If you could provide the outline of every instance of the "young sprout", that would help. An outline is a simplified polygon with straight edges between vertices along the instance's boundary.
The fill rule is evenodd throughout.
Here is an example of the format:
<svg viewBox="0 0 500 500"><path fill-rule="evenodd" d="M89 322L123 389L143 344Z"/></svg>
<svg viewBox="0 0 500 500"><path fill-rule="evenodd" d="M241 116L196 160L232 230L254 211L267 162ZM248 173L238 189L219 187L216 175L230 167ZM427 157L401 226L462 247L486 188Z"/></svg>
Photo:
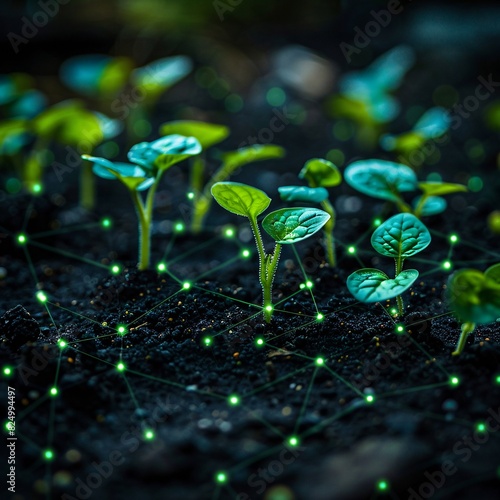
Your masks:
<svg viewBox="0 0 500 500"><path fill-rule="evenodd" d="M128 188L137 213L139 225L139 261L138 268L143 271L149 267L150 259L150 249L151 229L153 218L154 199L157 188L164 173L173 165L191 156L199 154L202 148L196 138L177 135L170 135L149 143L145 142L134 145L129 152L127 157L134 163L115 163L103 158L93 157L86 155L81 156L86 160L93 162L93 171L96 175L105 179L119 180ZM147 192L145 202L140 194L143 190Z"/></svg>
<svg viewBox="0 0 500 500"><path fill-rule="evenodd" d="M387 151L392 151L396 150L402 153L409 153L414 150L421 148L427 141L440 137L447 132L451 122L449 114L445 109L439 107L435 107L426 111L420 118L410 131L398 135L388 134L383 135L380 139L380 144L383 149Z"/></svg>
<svg viewBox="0 0 500 500"><path fill-rule="evenodd" d="M215 183L224 181L242 167L253 162L280 158L284 156L284 149L268 143L267 145L255 145L222 154L222 163L209 180L205 183L206 169L206 159L201 155L193 159L191 168L189 198L193 205L193 214L191 222L191 229L192 233L198 233L202 230L205 219L212 203L211 188ZM226 139L230 133L229 128L223 125L196 121L174 121L163 124L160 129L160 134L178 134L195 137L200 143L204 151Z"/></svg>
<svg viewBox="0 0 500 500"><path fill-rule="evenodd" d="M365 268L354 272L347 278L347 287L354 297L361 302L368 303L380 302L396 297L399 316L404 315L404 306L401 294L410 288L419 275L418 270L412 269L403 271L404 260L422 251L430 244L431 236L425 225L412 214L402 213L392 217L379 226L374 232L371 238L371 243L375 250L382 255L394 258L395 262L395 277L391 279L383 272L377 269Z"/></svg>
<svg viewBox="0 0 500 500"><path fill-rule="evenodd" d="M357 161L348 166L344 173L346 182L357 191L372 197L393 202L401 212L413 213L417 218L438 214L446 209L447 203L441 196L458 192L466 192L467 188L460 184L436 182L419 182L415 173L410 167L402 164L374 159ZM405 201L404 193L419 190L423 193L413 200L412 206Z"/></svg>
<svg viewBox="0 0 500 500"><path fill-rule="evenodd" d="M304 166L299 174L299 178L306 180L310 187L308 188L301 186L285 186L278 188L282 201L294 201L315 203L319 203L322 207L330 216L330 218L323 228L326 245L327 260L332 267L336 267L336 262L335 241L333 235L336 219L336 214L333 206L328 199L328 194L327 187L334 187L340 184L342 180L341 174L337 167L331 162L327 160L318 158L314 158L306 162Z"/></svg>
<svg viewBox="0 0 500 500"><path fill-rule="evenodd" d="M475 329L477 324L487 324L495 322L500 316L500 263L488 268L484 273L475 269L463 269L456 272L449 278L448 289L448 298L449 304L456 317L462 321L461 334L455 350L451 355L460 355L465 346L467 338Z"/></svg>
<svg viewBox="0 0 500 500"><path fill-rule="evenodd" d="M264 191L244 184L232 182L218 182L212 186L211 192L216 201L229 212L248 218L251 227L253 232L259 257L259 278L263 293L263 312L265 320L269 323L273 314L272 287L281 251L282 245L296 243L309 237L321 229L330 218L329 214L319 209L305 208L285 208L270 213L262 220L262 228L275 240L275 250L270 254L266 253L256 218L267 209L271 201Z"/></svg>

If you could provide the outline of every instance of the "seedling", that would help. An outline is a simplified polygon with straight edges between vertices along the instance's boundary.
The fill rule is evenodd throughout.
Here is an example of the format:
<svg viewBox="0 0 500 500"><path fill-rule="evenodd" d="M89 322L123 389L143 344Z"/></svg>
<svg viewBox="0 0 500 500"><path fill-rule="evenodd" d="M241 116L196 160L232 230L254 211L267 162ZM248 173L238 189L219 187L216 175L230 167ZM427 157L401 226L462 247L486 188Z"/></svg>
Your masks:
<svg viewBox="0 0 500 500"><path fill-rule="evenodd" d="M487 324L495 322L500 316L500 263L488 268L484 273L475 269L463 269L456 272L450 277L448 287L448 297L450 306L456 317L462 321L461 333L455 350L452 355L460 355L465 346L467 338L475 329L477 324Z"/></svg>
<svg viewBox="0 0 500 500"><path fill-rule="evenodd" d="M275 247L273 253L267 255L256 218L267 209L271 201L265 192L258 189L244 184L232 182L218 182L212 186L211 192L216 201L229 212L242 216L247 217L253 232L259 257L259 278L263 293L263 312L265 320L269 323L273 314L272 287L281 251L282 245L296 243L311 236L322 228L330 218L329 214L319 209L305 208L285 208L270 213L262 220L262 228L275 240Z"/></svg>
<svg viewBox="0 0 500 500"><path fill-rule="evenodd" d="M437 214L443 212L446 208L447 204L445 199L441 197L443 195L467 191L467 187L461 184L434 182L418 182L415 172L409 167L403 164L373 159L357 161L348 166L344 173L346 182L357 191L372 197L389 201L395 204L401 212L413 213L418 218ZM404 200L404 193L419 190L422 194L414 199L411 206Z"/></svg>
<svg viewBox="0 0 500 500"><path fill-rule="evenodd" d="M150 251L151 229L153 218L154 197L158 186L164 173L173 165L191 156L199 154L201 150L201 144L193 137L186 137L178 135L170 135L152 142L142 142L132 147L128 154L128 159L134 163L115 163L103 158L82 155L84 159L93 162L93 173L105 179L120 180L129 191L137 213L139 225L139 260L138 269L143 270L148 269L150 262ZM140 194L143 190L147 192L145 202Z"/></svg>
<svg viewBox="0 0 500 500"><path fill-rule="evenodd" d="M320 203L322 207L330 216L330 218L323 228L327 253L327 260L332 267L336 267L336 260L335 243L333 232L335 226L336 218L335 210L328 198L328 194L327 187L334 187L340 184L342 180L341 174L337 167L331 162L327 160L318 158L314 158L306 162L304 166L299 174L299 178L306 180L310 187L308 188L301 186L285 186L278 188L282 201L296 201L303 202Z"/></svg>
<svg viewBox="0 0 500 500"><path fill-rule="evenodd" d="M434 107L424 113L410 131L398 135L388 134L383 135L380 139L380 144L383 149L387 151L392 151L396 150L402 153L407 153L420 148L428 141L440 137L447 132L451 122L449 114L445 109L438 107Z"/></svg>
<svg viewBox="0 0 500 500"><path fill-rule="evenodd" d="M198 233L202 230L205 219L212 203L211 188L215 183L224 181L245 165L254 162L280 158L284 156L284 149L276 145L269 144L265 145L255 145L222 154L222 163L209 180L205 183L206 167L206 159L200 156L193 159L191 170L189 198L193 205L193 213L191 223L191 229L192 233ZM229 129L223 125L194 121L176 121L165 123L160 129L161 135L176 134L195 137L202 144L203 151L219 143L228 137Z"/></svg>
<svg viewBox="0 0 500 500"><path fill-rule="evenodd" d="M383 272L377 269L365 268L354 272L347 278L347 287L354 297L361 302L368 303L380 302L396 297L399 316L404 315L404 306L401 294L410 288L419 275L418 270L412 269L403 271L403 264L406 259L422 251L430 244L431 236L425 225L413 215L408 213L402 213L392 217L379 226L374 232L371 238L371 243L374 249L382 255L394 258L395 262L395 277L391 279Z"/></svg>

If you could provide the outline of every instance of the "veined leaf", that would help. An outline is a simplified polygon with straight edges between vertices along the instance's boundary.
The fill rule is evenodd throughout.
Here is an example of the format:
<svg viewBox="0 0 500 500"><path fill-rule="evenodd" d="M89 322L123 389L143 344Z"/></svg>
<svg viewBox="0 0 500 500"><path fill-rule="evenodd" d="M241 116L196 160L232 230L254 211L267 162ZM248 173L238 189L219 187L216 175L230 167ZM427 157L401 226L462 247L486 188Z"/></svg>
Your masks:
<svg viewBox="0 0 500 500"><path fill-rule="evenodd" d="M348 166L344 173L345 180L350 186L359 191L373 197L393 201L398 201L402 192L415 190L417 187L417 178L413 170L405 165L386 161L373 159L374 160L363 160L355 162Z"/></svg>
<svg viewBox="0 0 500 500"><path fill-rule="evenodd" d="M273 212L267 215L262 222L263 229L278 243L283 244L290 244L298 242L309 237L321 229L324 225L330 219L330 215L322 210L310 208L285 208Z"/></svg>
<svg viewBox="0 0 500 500"><path fill-rule="evenodd" d="M320 203L328 198L328 192L325 188L321 187L314 188L310 188L303 186L283 186L278 188L280 196L283 201L302 201L314 203Z"/></svg>
<svg viewBox="0 0 500 500"><path fill-rule="evenodd" d="M342 180L342 176L338 168L331 162L327 160L318 158L314 158L306 162L299 174L299 178L306 179L310 186L314 188L317 187L333 187L339 185Z"/></svg>
<svg viewBox="0 0 500 500"><path fill-rule="evenodd" d="M376 251L382 254L396 259L401 258L405 259L422 251L430 244L431 238L430 234L427 228L418 218L411 214L407 213L402 213L392 217L379 226L374 232L371 238L371 242Z"/></svg>
<svg viewBox="0 0 500 500"><path fill-rule="evenodd" d="M231 182L220 182L212 185L211 192L217 203L230 212L238 215L247 217L251 219L256 219L259 214L266 210L272 200L261 190L241 183Z"/></svg>
<svg viewBox="0 0 500 500"><path fill-rule="evenodd" d="M369 268L365 268L354 272L347 278L347 286L352 295L361 302L368 303L378 302L390 299L399 296L409 288L415 281L419 275L418 271L413 269L403 271L396 277L391 279L384 273L377 269Z"/></svg>
<svg viewBox="0 0 500 500"><path fill-rule="evenodd" d="M229 128L223 125L209 123L198 121L179 120L166 123L160 127L160 133L163 135L169 135L176 134L184 136L191 136L196 138L199 142L204 150L224 140L230 133Z"/></svg>
<svg viewBox="0 0 500 500"><path fill-rule="evenodd" d="M418 187L422 190L425 195L432 196L440 196L460 192L467 192L468 190L466 186L460 184L452 183L430 182L422 182L418 183Z"/></svg>

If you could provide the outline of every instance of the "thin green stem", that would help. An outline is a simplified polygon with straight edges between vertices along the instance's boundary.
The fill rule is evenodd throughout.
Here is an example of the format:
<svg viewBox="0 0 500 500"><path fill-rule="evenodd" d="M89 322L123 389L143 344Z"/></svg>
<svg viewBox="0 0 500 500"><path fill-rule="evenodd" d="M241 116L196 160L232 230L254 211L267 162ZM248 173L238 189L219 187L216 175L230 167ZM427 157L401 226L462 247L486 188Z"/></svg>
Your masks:
<svg viewBox="0 0 500 500"><path fill-rule="evenodd" d="M416 217L419 218L421 217L421 212L428 198L428 195L424 194L420 197L420 199L418 203L413 212Z"/></svg>
<svg viewBox="0 0 500 500"><path fill-rule="evenodd" d="M466 322L462 324L461 330L461 334L458 341L455 351L452 352L452 355L456 356L460 355L464 348L466 344L467 337L475 330L476 324L472 322Z"/></svg>
<svg viewBox="0 0 500 500"><path fill-rule="evenodd" d="M398 314L401 318L402 317L404 313L404 303L401 295L398 295L396 298L398 310ZM403 265L403 260L400 255L395 261L395 275L396 277L401 273Z"/></svg>
<svg viewBox="0 0 500 500"><path fill-rule="evenodd" d="M330 266L334 267L336 266L336 262L335 241L333 235L333 231L335 226L336 220L336 214L334 208L328 199L322 202L321 205L326 212L330 215L330 220L324 225L323 232L325 237L325 241L327 254L327 259Z"/></svg>
<svg viewBox="0 0 500 500"><path fill-rule="evenodd" d="M88 210L92 210L95 205L95 180L92 168L92 164L88 162L84 162L81 168L80 179L80 206Z"/></svg>
<svg viewBox="0 0 500 500"><path fill-rule="evenodd" d="M139 249L138 270L144 270L149 267L150 253L151 220L147 216L147 210L139 194L136 190L131 190L131 194L134 205L135 206L139 222L138 232L139 242Z"/></svg>

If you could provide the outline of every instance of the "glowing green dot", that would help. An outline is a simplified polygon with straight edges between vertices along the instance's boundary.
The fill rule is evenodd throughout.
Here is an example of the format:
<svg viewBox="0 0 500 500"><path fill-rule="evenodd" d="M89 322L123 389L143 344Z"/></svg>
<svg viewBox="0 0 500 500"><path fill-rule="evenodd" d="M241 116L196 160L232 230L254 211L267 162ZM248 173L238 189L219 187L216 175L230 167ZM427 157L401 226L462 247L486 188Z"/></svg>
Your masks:
<svg viewBox="0 0 500 500"><path fill-rule="evenodd" d="M480 192L483 187L483 182L481 178L479 177L474 176L469 179L468 183L468 187L470 191L475 192Z"/></svg>
<svg viewBox="0 0 500 500"><path fill-rule="evenodd" d="M8 421L5 424L5 429L8 431L14 430L15 428L14 424L12 422Z"/></svg>
<svg viewBox="0 0 500 500"><path fill-rule="evenodd" d="M301 290L306 288L306 285L303 283L302 282L299 286Z"/></svg>
<svg viewBox="0 0 500 500"><path fill-rule="evenodd" d="M185 229L185 225L181 222L176 222L174 225L174 230L179 233L184 231Z"/></svg>
<svg viewBox="0 0 500 500"><path fill-rule="evenodd" d="M288 444L293 447L294 447L298 446L300 441L299 441L298 437L294 436L292 436L288 438Z"/></svg>
<svg viewBox="0 0 500 500"><path fill-rule="evenodd" d="M355 254L356 252L356 248L353 246L349 246L347 250L349 254Z"/></svg>
<svg viewBox="0 0 500 500"><path fill-rule="evenodd" d="M273 310L273 306L269 304L270 305L266 305L265 308L265 310L268 312L272 312Z"/></svg>
<svg viewBox="0 0 500 500"><path fill-rule="evenodd" d="M319 357L315 359L315 364L318 366L323 366L325 362L324 359L325 358Z"/></svg>
<svg viewBox="0 0 500 500"><path fill-rule="evenodd" d="M105 218L101 220L101 226L106 229L111 227L112 226L112 222L110 218Z"/></svg>
<svg viewBox="0 0 500 500"><path fill-rule="evenodd" d="M48 461L52 460L54 458L54 454L52 450L48 449L46 450L44 450L43 455L44 459Z"/></svg>
<svg viewBox="0 0 500 500"><path fill-rule="evenodd" d="M487 428L485 423L481 422L480 422L476 424L475 428L477 432L482 433L486 432Z"/></svg>
<svg viewBox="0 0 500 500"><path fill-rule="evenodd" d="M442 264L443 269L448 270L452 268L452 264L451 262L447 260L448 261L444 261Z"/></svg>
<svg viewBox="0 0 500 500"><path fill-rule="evenodd" d="M9 376L12 375L12 368L9 366L5 366L3 369L3 373L5 376Z"/></svg>
<svg viewBox="0 0 500 500"><path fill-rule="evenodd" d="M62 349L66 347L67 346L67 342L64 339L60 338L57 342L58 346Z"/></svg>
<svg viewBox="0 0 500 500"><path fill-rule="evenodd" d="M118 325L117 329L117 333L122 336L126 334L127 332L127 327L124 325Z"/></svg>
<svg viewBox="0 0 500 500"><path fill-rule="evenodd" d="M365 401L370 404L374 402L375 401L375 397L372 395L368 395L365 397Z"/></svg>
<svg viewBox="0 0 500 500"><path fill-rule="evenodd" d="M42 291L38 291L36 295L38 301L42 303L44 303L48 300L46 294Z"/></svg>
<svg viewBox="0 0 500 500"><path fill-rule="evenodd" d="M187 195L186 195L189 200L193 200L195 197L195 193L193 192L188 192Z"/></svg>
<svg viewBox="0 0 500 500"><path fill-rule="evenodd" d="M235 395L231 395L230 397L229 395L228 401L231 406L235 406L239 404L240 403L240 399L239 396Z"/></svg>
<svg viewBox="0 0 500 500"><path fill-rule="evenodd" d="M233 228L226 228L224 232L224 234L226 238L230 238L234 237L235 233L235 232Z"/></svg>
<svg viewBox="0 0 500 500"><path fill-rule="evenodd" d="M204 345L206 346L210 346L212 344L213 340L211 337L205 337L203 340Z"/></svg>
<svg viewBox="0 0 500 500"><path fill-rule="evenodd" d="M314 283L311 281L307 281L305 284L306 287L310 289L314 286Z"/></svg>
<svg viewBox="0 0 500 500"><path fill-rule="evenodd" d="M245 250L242 250L241 254L243 258L249 258L251 254L251 252L247 249L243 249Z"/></svg>
<svg viewBox="0 0 500 500"><path fill-rule="evenodd" d="M216 482L220 484L226 483L228 481L228 477L226 473L221 471L221 472L216 473L215 478Z"/></svg>
<svg viewBox="0 0 500 500"><path fill-rule="evenodd" d="M391 314L394 315L398 315L398 310L396 308L392 308L390 311Z"/></svg>
<svg viewBox="0 0 500 500"><path fill-rule="evenodd" d="M379 480L377 483L377 489L382 492L386 491L389 489L389 485L387 481L385 480Z"/></svg>
<svg viewBox="0 0 500 500"><path fill-rule="evenodd" d="M378 218L377 218L373 220L373 226L377 227L381 225L382 221L382 219Z"/></svg>
<svg viewBox="0 0 500 500"><path fill-rule="evenodd" d="M111 272L116 275L120 273L121 269L119 265L115 264L116 265L111 266Z"/></svg>
<svg viewBox="0 0 500 500"><path fill-rule="evenodd" d="M405 329L404 325L396 325L396 332L399 333L404 333L405 331Z"/></svg>
<svg viewBox="0 0 500 500"><path fill-rule="evenodd" d="M322 313L318 313L316 317L317 322L318 321L322 321L324 319L324 315Z"/></svg>
<svg viewBox="0 0 500 500"><path fill-rule="evenodd" d="M191 283L189 282L184 282L182 286L184 290L189 290L191 287Z"/></svg>
<svg viewBox="0 0 500 500"><path fill-rule="evenodd" d="M263 338L257 338L255 341L255 343L257 347L261 347L265 345L265 342Z"/></svg>
<svg viewBox="0 0 500 500"><path fill-rule="evenodd" d="M52 387L49 392L50 392L51 397L52 396L57 396L58 392L58 389L56 387Z"/></svg>
<svg viewBox="0 0 500 500"><path fill-rule="evenodd" d="M449 237L449 239L450 243L454 244L458 242L459 238L458 239L458 235L454 234L451 234Z"/></svg>
<svg viewBox="0 0 500 500"><path fill-rule="evenodd" d="M36 194L40 194L42 191L42 185L37 183L32 186L32 192Z"/></svg>
<svg viewBox="0 0 500 500"><path fill-rule="evenodd" d="M148 429L144 431L144 438L147 440L152 440L155 436L154 432L152 430Z"/></svg>
<svg viewBox="0 0 500 500"><path fill-rule="evenodd" d="M121 372L125 371L126 367L126 366L123 362L120 362L116 365L116 369L120 372Z"/></svg>
<svg viewBox="0 0 500 500"><path fill-rule="evenodd" d="M458 386L460 383L460 381L458 377L456 376L452 376L449 381L452 386Z"/></svg>
<svg viewBox="0 0 500 500"><path fill-rule="evenodd" d="M495 378L495 383L500 385L500 375L497 375Z"/></svg>
<svg viewBox="0 0 500 500"><path fill-rule="evenodd" d="M27 238L26 235L22 234L18 234L20 235L17 235L17 242L22 245L26 243L27 242Z"/></svg>
<svg viewBox="0 0 500 500"><path fill-rule="evenodd" d="M283 89L277 87L269 89L266 95L266 99L269 105L276 107L281 106L285 103L286 99L286 94Z"/></svg>
<svg viewBox="0 0 500 500"><path fill-rule="evenodd" d="M167 268L166 264L162 262L160 262L157 266L157 270L160 272L165 272Z"/></svg>

